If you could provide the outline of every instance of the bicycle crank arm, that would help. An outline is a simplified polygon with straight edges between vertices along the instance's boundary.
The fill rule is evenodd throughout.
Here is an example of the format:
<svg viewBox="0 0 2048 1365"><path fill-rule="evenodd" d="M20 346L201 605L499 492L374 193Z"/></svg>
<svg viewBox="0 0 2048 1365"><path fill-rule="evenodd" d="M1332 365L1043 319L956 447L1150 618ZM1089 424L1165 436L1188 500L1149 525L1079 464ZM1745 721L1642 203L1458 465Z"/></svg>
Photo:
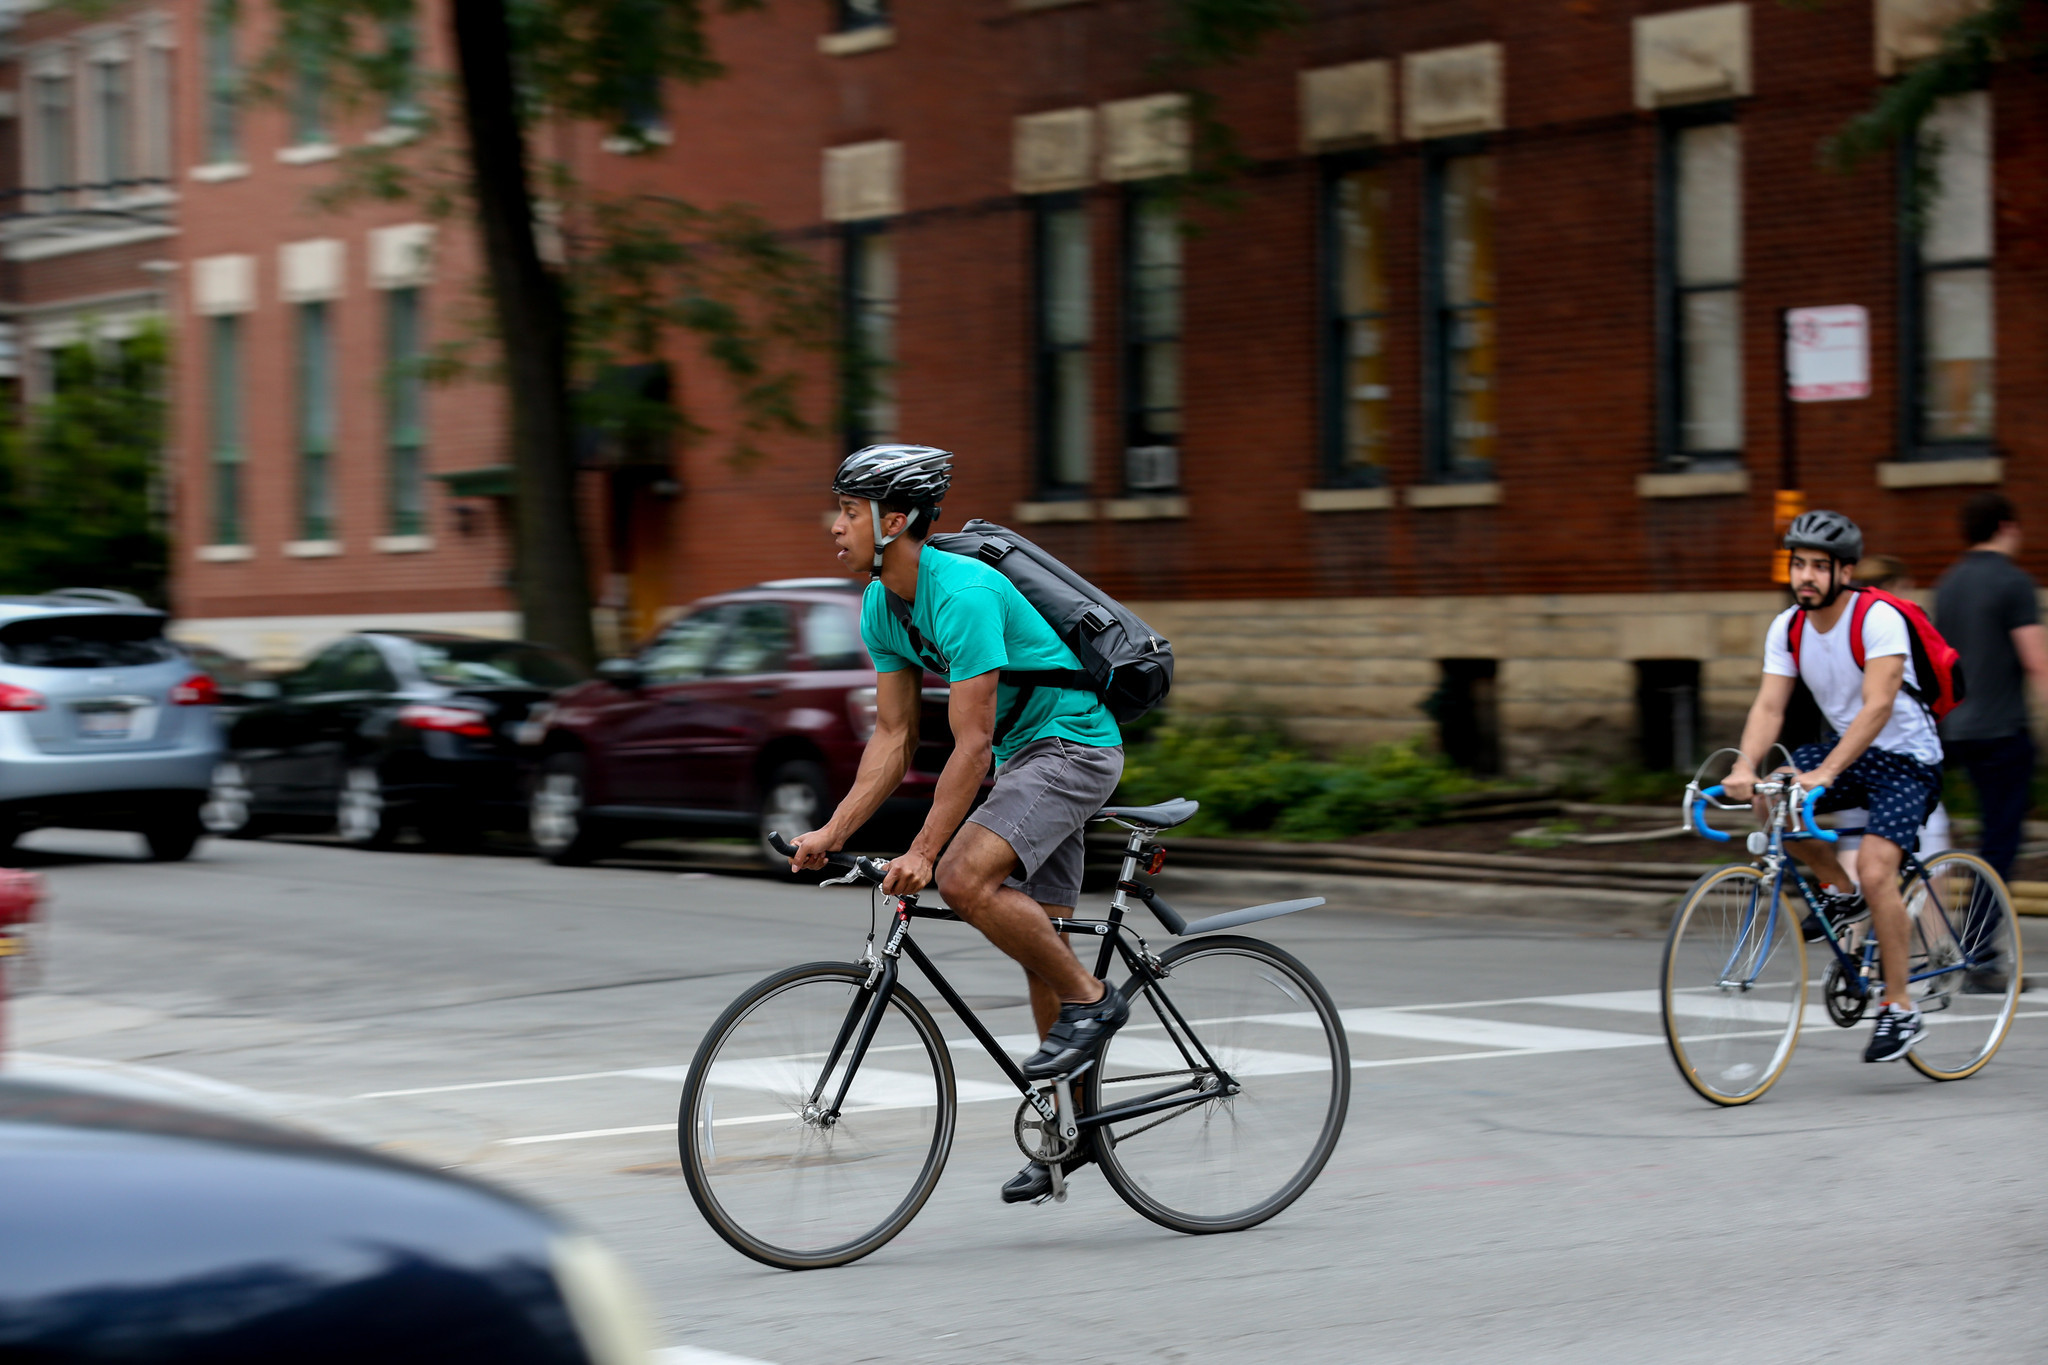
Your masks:
<svg viewBox="0 0 2048 1365"><path fill-rule="evenodd" d="M1085 1073L1093 1063L1092 1059L1084 1062L1072 1072L1057 1077L1054 1084L1058 1096L1059 1134L1063 1141L1070 1143L1077 1139L1079 1132L1071 1086L1072 1080Z"/></svg>

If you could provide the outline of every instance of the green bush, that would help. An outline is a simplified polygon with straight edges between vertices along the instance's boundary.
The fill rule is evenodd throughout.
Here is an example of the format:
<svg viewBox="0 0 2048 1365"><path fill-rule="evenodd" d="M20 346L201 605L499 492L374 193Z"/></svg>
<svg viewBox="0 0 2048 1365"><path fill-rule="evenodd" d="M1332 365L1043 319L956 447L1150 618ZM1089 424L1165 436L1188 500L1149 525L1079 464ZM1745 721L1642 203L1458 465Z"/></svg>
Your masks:
<svg viewBox="0 0 2048 1365"><path fill-rule="evenodd" d="M1185 797L1200 801L1203 810L1182 832L1203 836L1255 835L1304 840L1331 840L1370 830L1410 828L1440 819L1451 798L1487 785L1415 744L1389 744L1325 760L1311 757L1274 726L1248 726L1225 720L1176 719L1127 737L1127 761L1118 799L1135 805Z"/></svg>

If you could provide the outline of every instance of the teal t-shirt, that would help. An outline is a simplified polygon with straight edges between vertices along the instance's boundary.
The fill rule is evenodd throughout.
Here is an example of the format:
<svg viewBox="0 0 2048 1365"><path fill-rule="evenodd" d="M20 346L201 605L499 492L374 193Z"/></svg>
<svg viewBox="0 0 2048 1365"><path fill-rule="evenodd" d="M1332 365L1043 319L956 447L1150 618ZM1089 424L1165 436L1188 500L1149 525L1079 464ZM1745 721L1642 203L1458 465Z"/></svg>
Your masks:
<svg viewBox="0 0 2048 1365"><path fill-rule="evenodd" d="M921 554L912 622L950 681L963 681L998 669L1027 670L1076 669L1079 661L1040 614L999 571L975 559L927 548ZM1089 690L1039 687L994 755L1000 764L1033 740L1056 736L1097 748L1121 745L1120 729L1102 701ZM878 578L866 588L861 615L862 638L879 673L922 667L906 631L885 600L886 589ZM1017 689L999 684L996 711L998 725L1013 704Z"/></svg>

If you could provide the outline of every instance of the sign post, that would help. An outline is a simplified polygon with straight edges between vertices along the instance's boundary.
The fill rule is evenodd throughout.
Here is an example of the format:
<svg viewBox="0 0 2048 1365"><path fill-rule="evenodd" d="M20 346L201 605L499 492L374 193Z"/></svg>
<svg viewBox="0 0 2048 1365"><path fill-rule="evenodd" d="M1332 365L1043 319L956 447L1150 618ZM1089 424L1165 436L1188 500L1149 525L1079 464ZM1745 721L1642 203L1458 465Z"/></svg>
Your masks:
<svg viewBox="0 0 2048 1365"><path fill-rule="evenodd" d="M1870 396L1868 311L1858 304L1784 309L1781 320L1780 479L1773 510L1776 538L1780 540L1792 520L1805 510L1805 498L1799 487L1796 407L1797 403L1854 400ZM1781 546L1774 548L1772 580L1781 585L1789 582L1789 555Z"/></svg>

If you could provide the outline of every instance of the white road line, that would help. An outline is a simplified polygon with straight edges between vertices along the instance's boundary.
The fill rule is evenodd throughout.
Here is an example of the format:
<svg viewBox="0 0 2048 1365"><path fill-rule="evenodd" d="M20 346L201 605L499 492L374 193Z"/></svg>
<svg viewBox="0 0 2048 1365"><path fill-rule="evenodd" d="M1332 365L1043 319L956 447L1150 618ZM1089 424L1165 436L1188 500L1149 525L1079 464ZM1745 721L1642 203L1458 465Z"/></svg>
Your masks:
<svg viewBox="0 0 2048 1365"><path fill-rule="evenodd" d="M706 1348L683 1345L657 1349L651 1354L655 1365L768 1365L752 1357L744 1357Z"/></svg>

